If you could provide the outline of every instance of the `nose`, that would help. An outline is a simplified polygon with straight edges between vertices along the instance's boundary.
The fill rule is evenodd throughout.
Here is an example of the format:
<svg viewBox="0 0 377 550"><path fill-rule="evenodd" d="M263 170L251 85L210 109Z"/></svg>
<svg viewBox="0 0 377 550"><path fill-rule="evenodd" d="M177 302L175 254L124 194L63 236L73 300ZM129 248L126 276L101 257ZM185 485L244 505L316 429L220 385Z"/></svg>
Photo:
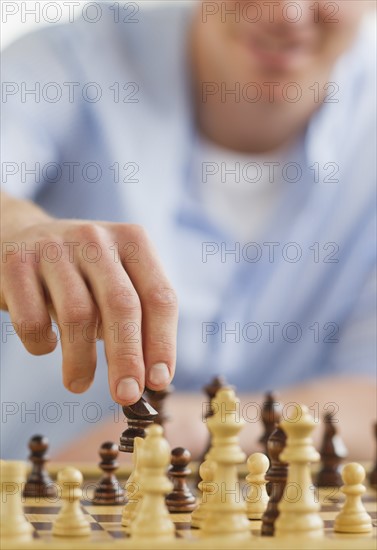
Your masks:
<svg viewBox="0 0 377 550"><path fill-rule="evenodd" d="M309 26L310 22L314 20L313 6L312 2L305 0L297 0L293 1L289 0L274 0L272 1L263 1L262 6L264 13L264 22L270 26L274 24L274 32L281 33L283 34L288 31L292 32L292 27L298 30Z"/></svg>

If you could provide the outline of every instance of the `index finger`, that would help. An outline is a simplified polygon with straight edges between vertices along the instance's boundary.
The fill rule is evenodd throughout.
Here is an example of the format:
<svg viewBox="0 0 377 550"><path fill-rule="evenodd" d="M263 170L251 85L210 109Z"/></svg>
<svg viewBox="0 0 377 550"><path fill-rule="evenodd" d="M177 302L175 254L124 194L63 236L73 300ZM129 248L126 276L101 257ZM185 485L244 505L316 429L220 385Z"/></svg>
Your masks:
<svg viewBox="0 0 377 550"><path fill-rule="evenodd" d="M108 365L109 386L113 400L123 405L133 404L141 397L145 386L145 369L143 355L141 325L142 317L140 300L134 287L128 275L121 264L115 263L110 256L104 254L98 263L83 268L101 315L103 337Z"/></svg>

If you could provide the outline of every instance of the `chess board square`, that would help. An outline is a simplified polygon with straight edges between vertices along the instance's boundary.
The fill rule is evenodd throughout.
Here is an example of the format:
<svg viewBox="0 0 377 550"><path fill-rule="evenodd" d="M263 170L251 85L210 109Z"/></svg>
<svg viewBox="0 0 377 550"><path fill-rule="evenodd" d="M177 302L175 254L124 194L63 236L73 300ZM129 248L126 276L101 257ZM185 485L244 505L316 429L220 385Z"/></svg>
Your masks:
<svg viewBox="0 0 377 550"><path fill-rule="evenodd" d="M36 531L47 531L52 529L52 524L53 523L45 521L47 522L31 522Z"/></svg>
<svg viewBox="0 0 377 550"><path fill-rule="evenodd" d="M98 523L90 523L90 527L92 531L104 531L105 529Z"/></svg>
<svg viewBox="0 0 377 550"><path fill-rule="evenodd" d="M191 522L179 522L181 523L175 522L175 525L176 529L181 530L191 530ZM197 531L196 529L195 531Z"/></svg>
<svg viewBox="0 0 377 550"><path fill-rule="evenodd" d="M107 530L108 534L112 537L116 539L121 539L129 537L125 531L120 531L116 530L116 531L111 530Z"/></svg>
<svg viewBox="0 0 377 550"><path fill-rule="evenodd" d="M122 514L91 514L91 517L95 519L97 522L116 523L120 523L122 518Z"/></svg>
<svg viewBox="0 0 377 550"><path fill-rule="evenodd" d="M61 508L60 507L48 506L47 506L25 505L23 509L25 514L58 514Z"/></svg>
<svg viewBox="0 0 377 550"><path fill-rule="evenodd" d="M338 512L340 509L341 508L337 505L324 505L326 506L322 506L322 512Z"/></svg>

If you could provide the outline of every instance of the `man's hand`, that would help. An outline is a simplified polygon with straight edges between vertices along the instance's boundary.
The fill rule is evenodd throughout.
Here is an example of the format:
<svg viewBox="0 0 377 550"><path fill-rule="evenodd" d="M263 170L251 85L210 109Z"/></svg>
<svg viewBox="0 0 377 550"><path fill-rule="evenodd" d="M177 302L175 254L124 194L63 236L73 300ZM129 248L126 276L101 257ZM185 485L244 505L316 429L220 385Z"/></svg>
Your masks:
<svg viewBox="0 0 377 550"><path fill-rule="evenodd" d="M55 319L59 327L63 356L63 381L66 388L76 393L84 392L93 381L96 365L96 341L98 337L104 340L109 372L109 384L113 399L121 404L129 404L137 401L146 386L159 391L168 385L174 373L176 348L177 300L149 239L142 227L136 225L51 219L34 205L2 195L4 210L2 237L2 287L0 296L1 308L8 310L15 328L27 350L36 355L45 354L54 350L58 340L51 326L51 316ZM29 224L14 222L21 215Z"/></svg>

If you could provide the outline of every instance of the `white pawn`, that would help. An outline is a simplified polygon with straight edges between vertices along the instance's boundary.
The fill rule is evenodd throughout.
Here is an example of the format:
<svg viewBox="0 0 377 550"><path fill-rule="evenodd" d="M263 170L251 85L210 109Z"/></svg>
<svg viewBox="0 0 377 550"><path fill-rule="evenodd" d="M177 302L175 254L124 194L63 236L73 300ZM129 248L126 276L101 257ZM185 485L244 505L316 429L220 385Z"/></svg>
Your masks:
<svg viewBox="0 0 377 550"><path fill-rule="evenodd" d="M349 463L343 469L341 474L344 484L340 489L345 495L346 499L341 510L335 518L334 531L344 533L366 533L372 531L372 521L370 516L366 511L362 502L361 497L366 490L363 484L365 477L365 470L359 463Z"/></svg>
<svg viewBox="0 0 377 550"><path fill-rule="evenodd" d="M199 469L199 473L201 480L198 485L198 487L201 492L201 498L199 503L196 509L192 512L191 519L191 526L197 528L201 528L206 512L206 505L208 501L209 495L213 493L214 488L213 480L214 478L216 463L208 459L200 465Z"/></svg>
<svg viewBox="0 0 377 550"><path fill-rule="evenodd" d="M246 504L247 508L247 515L249 519L261 519L261 518L267 507L269 498L266 489L266 484L265 475L269 467L269 460L265 454L257 452L257 453L251 454L247 461L248 475L246 476L247 488Z"/></svg>
<svg viewBox="0 0 377 550"><path fill-rule="evenodd" d="M132 457L133 461L133 469L131 475L130 475L126 484L126 489L127 503L123 506L121 525L128 528L132 522L136 515L136 511L142 499L141 482L141 473L140 460L141 450L145 440L140 437L135 437L134 442L134 448Z"/></svg>
<svg viewBox="0 0 377 550"><path fill-rule="evenodd" d="M82 497L82 491L81 486L83 482L83 477L80 471L72 467L68 467L58 472L57 480L61 490L61 496L63 500L63 505L53 525L52 532L54 536L76 537L89 535L91 531L89 523L81 509L80 500Z"/></svg>
<svg viewBox="0 0 377 550"><path fill-rule="evenodd" d="M132 539L150 544L156 541L164 543L175 539L175 527L170 517L165 502L165 495L173 490L173 485L166 476L167 468L170 463L170 448L163 436L163 427L153 423L146 431L146 437L142 446L138 459L142 474L140 479L142 496L135 518L130 526L130 532Z"/></svg>
<svg viewBox="0 0 377 550"><path fill-rule="evenodd" d="M1 495L1 511L0 524L1 542L21 543L26 542L32 539L33 526L26 520L23 512L22 503L22 487L25 483L26 479L26 463L19 461L0 461Z"/></svg>

